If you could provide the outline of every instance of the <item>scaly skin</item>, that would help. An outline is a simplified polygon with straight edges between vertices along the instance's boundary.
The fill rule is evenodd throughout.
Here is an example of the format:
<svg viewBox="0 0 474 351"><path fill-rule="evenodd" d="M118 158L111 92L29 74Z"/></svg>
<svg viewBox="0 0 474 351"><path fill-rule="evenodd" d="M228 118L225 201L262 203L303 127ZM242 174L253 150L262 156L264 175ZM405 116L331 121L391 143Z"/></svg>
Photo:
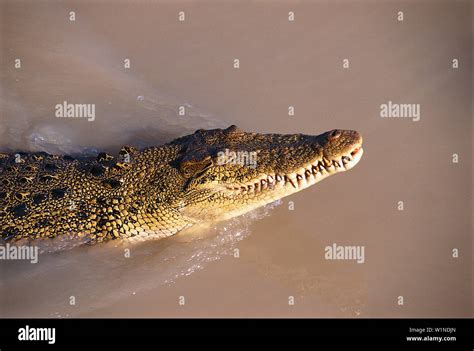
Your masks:
<svg viewBox="0 0 474 351"><path fill-rule="evenodd" d="M92 244L110 239L137 237L166 237L197 223L218 221L234 217L301 190L333 174L352 168L362 157L362 138L356 131L334 130L317 136L246 133L232 126L224 130L198 130L194 134L182 137L162 146L148 148L140 151L130 147L123 147L117 160L106 154L100 154L97 159L84 159L38 153L0 154L0 235L6 240L52 238L62 235L72 238L81 238ZM256 153L256 164L234 162L220 154L226 150L230 151Z"/></svg>

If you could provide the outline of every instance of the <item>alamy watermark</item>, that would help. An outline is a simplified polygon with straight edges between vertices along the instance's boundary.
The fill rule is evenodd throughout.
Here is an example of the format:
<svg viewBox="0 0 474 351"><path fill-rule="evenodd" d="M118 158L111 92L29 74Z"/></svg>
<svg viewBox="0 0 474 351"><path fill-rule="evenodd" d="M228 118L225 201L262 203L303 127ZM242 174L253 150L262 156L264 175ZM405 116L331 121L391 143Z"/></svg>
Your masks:
<svg viewBox="0 0 474 351"><path fill-rule="evenodd" d="M38 262L38 246L19 246L11 245L8 243L4 246L0 246L0 260L29 260L33 264Z"/></svg>
<svg viewBox="0 0 474 351"><path fill-rule="evenodd" d="M67 101L63 101L63 103L55 105L55 116L58 118L85 118L89 121L95 121L95 104L76 104L68 103Z"/></svg>
<svg viewBox="0 0 474 351"><path fill-rule="evenodd" d="M421 117L421 111L420 104L394 103L392 101L388 101L388 102L380 105L380 117L385 118L411 118L415 122L419 121Z"/></svg>
<svg viewBox="0 0 474 351"><path fill-rule="evenodd" d="M247 166L255 169L257 165L257 151L232 151L226 148L224 151L219 151L217 155L217 164L221 166L227 164L234 164L243 166Z"/></svg>
<svg viewBox="0 0 474 351"><path fill-rule="evenodd" d="M23 328L19 328L18 333L18 341L46 341L50 344L55 344L55 328L41 328L31 327L27 325Z"/></svg>
<svg viewBox="0 0 474 351"><path fill-rule="evenodd" d="M354 260L360 264L365 262L365 246L345 246L334 244L325 247L325 259L330 260Z"/></svg>

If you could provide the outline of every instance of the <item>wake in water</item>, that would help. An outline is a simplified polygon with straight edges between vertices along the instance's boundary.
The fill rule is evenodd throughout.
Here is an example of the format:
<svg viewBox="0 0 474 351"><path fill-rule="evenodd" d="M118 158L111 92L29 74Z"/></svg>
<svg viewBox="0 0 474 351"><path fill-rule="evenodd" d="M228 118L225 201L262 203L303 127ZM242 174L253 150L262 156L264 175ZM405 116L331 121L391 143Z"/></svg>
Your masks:
<svg viewBox="0 0 474 351"><path fill-rule="evenodd" d="M23 55L34 57L36 64L44 75L39 83L32 78L14 75L8 78L16 83L0 89L0 151L43 151L55 154L72 154L93 155L100 151L116 152L124 145L132 145L139 148L165 143L177 137L192 133L198 129L223 128L231 124L215 117L210 113L192 103L187 99L164 93L152 85L147 79L133 70L127 70L116 63L123 53L114 49L86 24L74 38L74 45L70 45L70 33L60 31L56 32L54 42L48 42L42 51L35 47L25 48ZM65 102L81 104L85 103L95 105L95 118L92 123L84 119L59 118L55 117L55 106ZM54 60L55 68L45 72L44 67ZM64 65L67 69L55 69Z"/></svg>
<svg viewBox="0 0 474 351"><path fill-rule="evenodd" d="M39 311L35 312L32 316L65 317L78 315L119 302L123 298L166 285L172 284L181 277L188 276L204 268L210 263L233 254L238 243L250 234L252 222L269 215L274 207L280 205L280 200L264 207L226 222L218 223L211 227L186 230L172 237L159 240L152 240L136 243L118 240L88 247L78 247L72 250L40 254L38 263L34 265L26 262L7 262L3 267L3 278L0 284L3 296L9 296L11 290L25 294L24 302L21 307L16 306L16 311L21 310L31 316L33 311L38 310L38 300L28 296L34 290L34 296L42 297ZM66 303L71 296L80 301L87 301L72 308ZM13 317L6 310L1 315Z"/></svg>
<svg viewBox="0 0 474 351"><path fill-rule="evenodd" d="M202 239L198 239L189 243L187 249L190 251L188 257L182 256L182 261L174 262L174 272L170 272L169 277L164 280L164 283L169 283L181 276L187 276L203 268L208 263L219 259L224 256L233 254L237 243L247 237L251 232L250 227L253 222L266 216L270 215L272 209L281 204L281 200L277 200L269 205L228 221L227 223L215 225L210 232L218 234ZM168 251L174 251L174 247Z"/></svg>

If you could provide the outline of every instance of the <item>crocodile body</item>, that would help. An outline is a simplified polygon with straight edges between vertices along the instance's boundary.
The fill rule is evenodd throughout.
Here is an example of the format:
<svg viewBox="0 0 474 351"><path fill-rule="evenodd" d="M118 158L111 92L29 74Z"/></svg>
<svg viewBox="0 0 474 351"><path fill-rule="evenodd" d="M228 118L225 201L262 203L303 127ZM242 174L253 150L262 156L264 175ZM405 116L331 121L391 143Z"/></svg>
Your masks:
<svg viewBox="0 0 474 351"><path fill-rule="evenodd" d="M335 130L316 136L248 133L232 126L226 129L198 130L193 134L176 139L165 145L138 150L132 147L123 147L115 158L102 152L97 158L78 158L40 153L24 153L0 154L0 236L5 240L28 240L53 238L64 235L73 238L82 238L91 244L112 239L141 236L166 237L197 223L217 221L234 217L305 188L332 174L352 168L362 156L362 137L355 131ZM240 159L235 155L255 155L255 162L250 165L245 157Z"/></svg>

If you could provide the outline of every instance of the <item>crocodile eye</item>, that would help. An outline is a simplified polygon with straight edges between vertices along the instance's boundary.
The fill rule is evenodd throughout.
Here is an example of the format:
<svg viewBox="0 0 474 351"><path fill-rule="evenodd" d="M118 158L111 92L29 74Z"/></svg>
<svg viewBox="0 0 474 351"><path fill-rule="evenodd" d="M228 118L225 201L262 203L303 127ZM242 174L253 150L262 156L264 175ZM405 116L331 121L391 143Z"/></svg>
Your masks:
<svg viewBox="0 0 474 351"><path fill-rule="evenodd" d="M193 176L205 170L210 166L212 165L212 161L210 156L208 156L200 160L192 159L186 160L182 160L179 165L179 170L184 177L188 178Z"/></svg>
<svg viewBox="0 0 474 351"><path fill-rule="evenodd" d="M337 130L332 130L329 134L329 138L330 140L334 140L338 138L342 135L342 132L341 131L336 129Z"/></svg>
<svg viewBox="0 0 474 351"><path fill-rule="evenodd" d="M180 164L180 170L183 176L184 176L187 178L192 176L195 172L195 167L192 166L194 165L185 164L181 163L183 164Z"/></svg>

